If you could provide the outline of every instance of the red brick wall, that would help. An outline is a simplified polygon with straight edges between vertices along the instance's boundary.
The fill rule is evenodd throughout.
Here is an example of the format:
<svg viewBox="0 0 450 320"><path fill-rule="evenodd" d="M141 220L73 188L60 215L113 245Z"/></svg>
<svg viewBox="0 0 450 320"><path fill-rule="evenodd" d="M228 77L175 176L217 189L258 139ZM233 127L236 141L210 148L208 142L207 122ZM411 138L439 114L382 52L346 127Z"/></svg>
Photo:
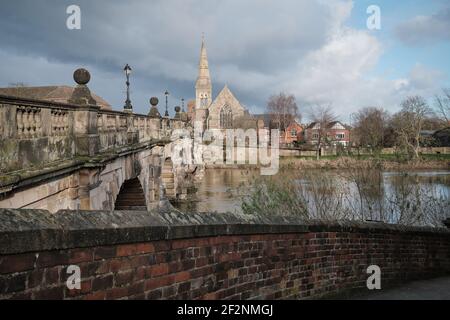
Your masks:
<svg viewBox="0 0 450 320"><path fill-rule="evenodd" d="M16 255L0 255L0 299L118 299L122 298L139 299L237 299L260 298L266 299L319 297L357 288L365 289L367 276L366 270L369 265L376 264L381 268L382 288L410 279L431 277L450 273L450 232L411 232L359 229L325 231L313 227L307 233L239 235L156 241L140 243L24 253ZM68 290L65 284L67 278L66 267L76 263L81 269L82 283L81 290Z"/></svg>
<svg viewBox="0 0 450 320"><path fill-rule="evenodd" d="M303 129L300 125L296 123L293 123L289 125L285 131L281 132L280 137L280 144L289 144L295 142L300 142L302 139L302 135ZM295 129L297 133L297 135L293 137L290 132L294 129Z"/></svg>

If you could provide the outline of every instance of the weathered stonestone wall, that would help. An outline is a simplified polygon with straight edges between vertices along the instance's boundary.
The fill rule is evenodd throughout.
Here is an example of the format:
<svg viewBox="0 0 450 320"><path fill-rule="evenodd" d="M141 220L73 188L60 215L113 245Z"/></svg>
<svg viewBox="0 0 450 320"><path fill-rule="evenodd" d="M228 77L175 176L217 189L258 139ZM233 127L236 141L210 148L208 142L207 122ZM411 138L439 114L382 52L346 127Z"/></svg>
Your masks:
<svg viewBox="0 0 450 320"><path fill-rule="evenodd" d="M113 210L117 196L123 183L127 180L137 177L141 183L148 209L156 207L160 200L160 190L161 162L165 157L165 148L157 145L150 149L144 149L138 152L126 154L98 163L92 163L88 166L67 165L67 173L62 169L60 174L56 175L54 167L50 177L41 176L36 178L36 182L26 187L17 190L0 198L0 208L19 208L48 210L53 213L63 209L76 210ZM184 178L180 172L178 181ZM181 194L184 190L177 190L177 194ZM169 168L175 172L176 168Z"/></svg>
<svg viewBox="0 0 450 320"><path fill-rule="evenodd" d="M0 95L0 174L36 167L42 167L47 163L72 159L76 157L92 157L107 151L122 147L159 140L170 137L171 131L178 128L184 128L186 123L178 119L168 119L154 118L143 115L115 111L101 110L98 106L66 104L4 96Z"/></svg>
<svg viewBox="0 0 450 320"><path fill-rule="evenodd" d="M203 214L120 212L62 212L52 215L45 211L27 210L0 210L0 299L7 299L187 299L316 298L349 290L366 288L366 268L374 263L381 268L382 288L412 279L433 277L450 273L450 232L444 229L410 228L381 224L349 222L335 223L306 222L294 217L249 216L229 214ZM66 285L68 265L78 265L81 269L81 290L69 290Z"/></svg>
<svg viewBox="0 0 450 320"><path fill-rule="evenodd" d="M51 212L55 212L63 208L75 210L80 208L79 194L80 184L80 176L79 172L74 172L51 180L41 184L33 185L28 188L20 190L0 199L0 208L16 208L39 209L47 210Z"/></svg>
<svg viewBox="0 0 450 320"><path fill-rule="evenodd" d="M89 208L92 210L113 210L116 199L123 183L127 180L138 177L146 198L147 208L150 210L153 206L158 204L160 200L159 196L160 192L161 167L164 156L164 148L157 146L151 149L147 149L135 154L131 154L118 158L114 161L107 164L105 168L100 171L98 175L91 176L89 195Z"/></svg>
<svg viewBox="0 0 450 320"><path fill-rule="evenodd" d="M178 119L156 118L143 115L107 110L100 110L98 106L66 104L4 96L0 96L0 208L19 208L44 209L53 212L63 209L112 210L117 196L122 185L125 180L138 177L145 195L148 209L160 200L160 185L159 180L161 163L167 157L166 150L172 148L170 138L172 130L186 128L186 123ZM173 168L176 179L176 196L183 197L186 189L177 183L185 179L182 168Z"/></svg>
<svg viewBox="0 0 450 320"><path fill-rule="evenodd" d="M0 131L0 173L4 173L40 165L44 163L60 160L73 158L76 154L76 140L73 132L74 118L74 108L70 106L64 106L48 103L15 99L8 100L0 97L0 126L3 130Z"/></svg>

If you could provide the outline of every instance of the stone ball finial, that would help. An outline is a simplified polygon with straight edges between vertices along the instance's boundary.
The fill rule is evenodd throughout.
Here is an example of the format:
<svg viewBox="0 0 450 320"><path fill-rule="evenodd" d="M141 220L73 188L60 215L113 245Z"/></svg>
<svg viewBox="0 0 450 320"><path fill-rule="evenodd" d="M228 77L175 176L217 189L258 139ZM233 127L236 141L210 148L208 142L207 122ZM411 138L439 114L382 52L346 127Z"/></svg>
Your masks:
<svg viewBox="0 0 450 320"><path fill-rule="evenodd" d="M156 106L158 105L159 101L160 100L156 97L152 97L150 100L150 104L155 107Z"/></svg>
<svg viewBox="0 0 450 320"><path fill-rule="evenodd" d="M151 117L158 118L162 117L161 116L158 110L157 106L159 102L159 99L156 97L152 97L151 99L150 97L150 102L151 106L150 111L148 115Z"/></svg>
<svg viewBox="0 0 450 320"><path fill-rule="evenodd" d="M74 71L73 77L75 82L80 85L86 85L90 80L90 75L89 71L83 68L80 68Z"/></svg>
<svg viewBox="0 0 450 320"><path fill-rule="evenodd" d="M180 106L177 106L174 108L176 113L179 113L181 109Z"/></svg>

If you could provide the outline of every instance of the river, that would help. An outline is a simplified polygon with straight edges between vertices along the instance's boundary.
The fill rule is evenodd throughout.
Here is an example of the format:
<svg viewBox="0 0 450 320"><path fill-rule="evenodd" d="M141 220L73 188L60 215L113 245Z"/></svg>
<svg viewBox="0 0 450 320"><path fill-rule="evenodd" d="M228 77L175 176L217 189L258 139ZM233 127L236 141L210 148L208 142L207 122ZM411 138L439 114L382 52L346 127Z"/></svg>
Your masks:
<svg viewBox="0 0 450 320"><path fill-rule="evenodd" d="M242 196L251 192L253 184L260 174L260 170L242 169L207 169L203 178L198 184L196 193L189 202L181 203L174 205L183 211L196 212L242 212L241 206L242 200ZM450 171L446 170L421 170L419 171L399 172L390 171L381 173L381 179L384 192L389 194L395 188L402 184L405 179L413 179L415 184L419 184L424 187L431 187L448 202L450 191ZM342 179L342 171L328 170L312 169L313 175L316 178L326 175L331 175L335 179ZM310 182L306 180L299 180L300 183L307 185ZM356 189L354 186L350 188L350 193L355 193Z"/></svg>

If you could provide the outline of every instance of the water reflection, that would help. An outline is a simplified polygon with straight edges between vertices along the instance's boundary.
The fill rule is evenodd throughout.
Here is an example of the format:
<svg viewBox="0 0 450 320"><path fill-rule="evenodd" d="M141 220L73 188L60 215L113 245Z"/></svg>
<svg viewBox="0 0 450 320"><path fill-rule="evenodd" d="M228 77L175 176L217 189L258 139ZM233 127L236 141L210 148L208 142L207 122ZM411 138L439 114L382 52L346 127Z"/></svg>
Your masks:
<svg viewBox="0 0 450 320"><path fill-rule="evenodd" d="M179 210L190 212L241 212L241 200L239 194L245 187L249 188L253 180L259 176L260 170L224 169L208 169L200 183L196 186L197 190L188 202L179 203L175 205Z"/></svg>
<svg viewBox="0 0 450 320"><path fill-rule="evenodd" d="M344 206L353 207L360 206L360 211L368 212L369 218L375 220L381 219L382 211L386 209L386 201L379 201L388 199L391 195L407 198L416 193L426 193L432 190L434 195L448 202L450 191L450 170L397 172L367 171L354 177L350 171L340 170L324 170L314 169L308 171L307 175L303 176L293 172L292 179L296 179L306 190L314 185L321 185L316 183L310 183L323 178L328 181L333 181L334 186L339 186L340 194L347 195L346 200L350 199ZM251 192L253 184L258 182L260 170L242 169L212 169L206 171L203 179L197 186L198 190L189 202L177 204L178 208L183 211L198 212L241 212L242 196ZM396 215L401 214L401 207L397 209ZM326 194L327 190L321 190Z"/></svg>

